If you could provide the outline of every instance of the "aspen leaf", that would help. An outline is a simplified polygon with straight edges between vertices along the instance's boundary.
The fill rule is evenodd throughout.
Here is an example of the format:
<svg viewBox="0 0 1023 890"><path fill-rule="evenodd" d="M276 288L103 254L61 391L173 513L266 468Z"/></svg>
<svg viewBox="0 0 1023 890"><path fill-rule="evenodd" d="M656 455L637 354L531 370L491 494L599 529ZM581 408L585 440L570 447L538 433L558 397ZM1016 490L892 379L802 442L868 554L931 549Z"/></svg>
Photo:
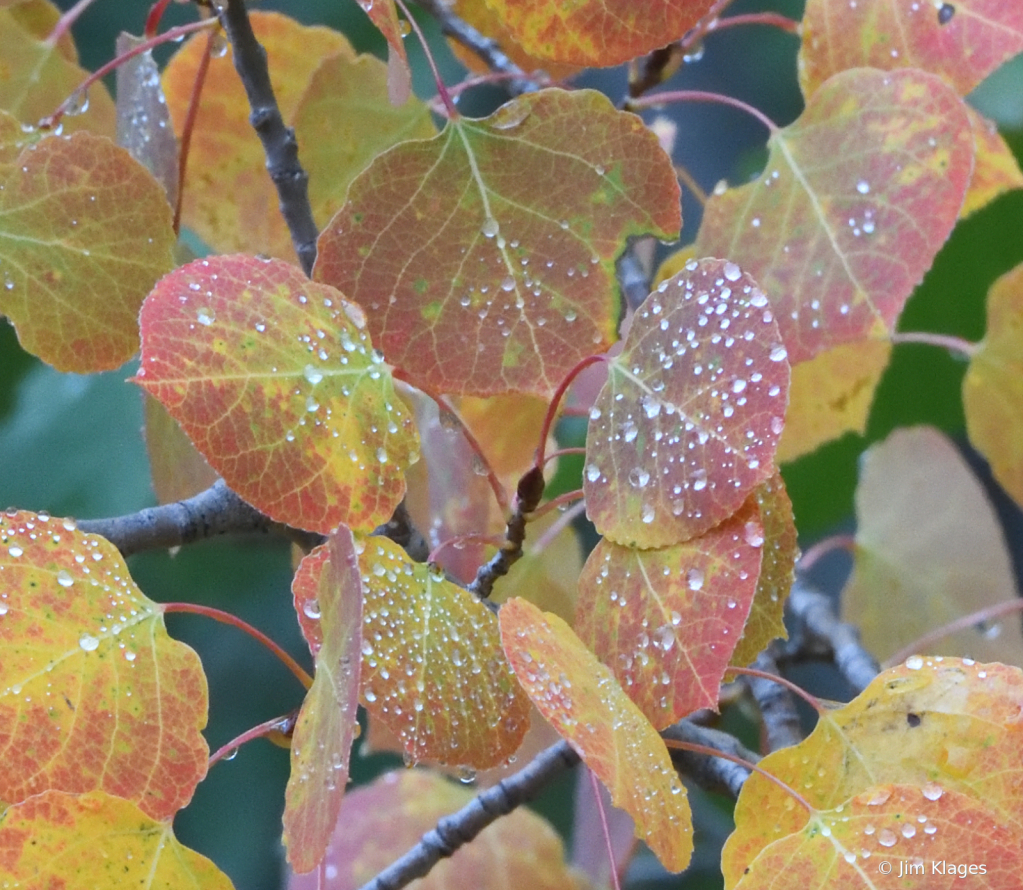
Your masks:
<svg viewBox="0 0 1023 890"><path fill-rule="evenodd" d="M1023 505L1023 379L1023 264L1002 275L989 290L987 304L987 334L972 356L963 383L963 403L970 442L988 460L995 478L1018 503Z"/></svg>
<svg viewBox="0 0 1023 890"><path fill-rule="evenodd" d="M772 302L791 360L796 364L841 343L889 336L904 304L948 236L961 210L973 167L973 136L964 102L936 76L908 68L892 72L858 69L836 74L813 93L798 120L770 136L767 167L756 181L710 197L696 243L698 253L729 257L755 278Z"/></svg>
<svg viewBox="0 0 1023 890"><path fill-rule="evenodd" d="M882 659L890 656L929 631L979 609L1014 599L1017 595L1012 566L996 514L981 485L950 440L934 428L920 427L899 429L864 453L856 495L857 530L853 572L842 595L843 620L856 620L865 646ZM998 624L990 635L982 628L968 628L941 640L936 647L943 653L1023 665L1023 643L1018 620L1008 619L1004 628Z"/></svg>
<svg viewBox="0 0 1023 890"><path fill-rule="evenodd" d="M783 427L790 372L771 306L752 278L731 262L707 259L690 261L682 274L661 284L637 310L620 355L609 362L608 379L590 412L583 486L589 516L599 532L618 543L645 548L678 543L705 532L735 512L754 488L773 474L773 452Z"/></svg>
<svg viewBox="0 0 1023 890"><path fill-rule="evenodd" d="M712 0L581 0L571 3L551 3L541 0L485 0L524 50L538 58L582 66L605 67L616 65L657 49L680 38L712 9Z"/></svg>
<svg viewBox="0 0 1023 890"><path fill-rule="evenodd" d="M0 7L8 7L13 17L23 29L39 40L45 40L52 32L63 14L61 9L49 0L10 0L10 2L0 2ZM57 42L57 48L68 61L78 64L78 54L71 30L64 32Z"/></svg>
<svg viewBox="0 0 1023 890"><path fill-rule="evenodd" d="M638 117L615 110L605 96L589 90L570 92L551 89L515 98L484 120L455 119L433 140L404 143L378 157L349 187L347 202L320 236L314 277L338 287L367 310L372 338L389 360L415 382L447 393L485 395L515 391L548 397L576 362L611 345L620 313L614 263L629 236L650 233L669 238L679 227L678 187L670 161Z"/></svg>
<svg viewBox="0 0 1023 890"><path fill-rule="evenodd" d="M965 219L1007 191L1023 188L1023 174L1011 149L999 132L994 122L988 120L971 107L967 107L975 139L975 168L960 216Z"/></svg>
<svg viewBox="0 0 1023 890"><path fill-rule="evenodd" d="M884 785L914 785L926 800L937 801L946 794L959 795L986 811L985 826L991 820L1018 835L1023 826L1018 810L1019 789L1023 776L1019 755L1023 732L1019 703L1023 688L1023 673L1017 668L950 658L913 656L904 664L880 674L853 702L822 714L814 731L801 744L774 752L759 762L761 768L796 790L818 811L836 811L835 816L849 815L849 799ZM770 856L782 840L814 828L814 821L827 814L809 814L776 784L754 773L744 785L735 808L736 828L722 852L722 869L728 890L738 885L746 869L761 856ZM889 800L883 787L868 797L878 806ZM962 850L953 850L933 858L962 858ZM914 817L926 804L920 799L914 808ZM933 887L924 880L916 887ZM907 837L899 831L898 844Z"/></svg>
<svg viewBox="0 0 1023 890"><path fill-rule="evenodd" d="M142 359L136 382L161 401L210 464L238 494L271 517L295 526L325 533L342 523L366 533L388 519L404 493L403 469L419 458L412 421L394 390L390 374L367 338L363 312L331 287L308 281L298 268L280 260L262 261L242 255L196 260L162 279L147 299L141 313Z"/></svg>
<svg viewBox="0 0 1023 890"><path fill-rule="evenodd" d="M170 209L161 186L129 153L103 137L84 132L65 137L48 137L26 147L10 167L0 159L0 311L13 321L22 346L59 370L85 373L117 368L138 350L138 312L143 298L159 277L173 267L174 234Z"/></svg>
<svg viewBox="0 0 1023 890"><path fill-rule="evenodd" d="M325 870L333 877L326 886L331 890L357 890L414 845L442 819L469 803L476 795L471 789L461 787L425 769L385 773L372 783L349 792L342 804L341 816L325 861ZM418 890L449 890L456 887L491 890L528 886L532 890L585 890L585 880L565 864L563 845L556 831L541 817L525 808L518 808L485 828L472 843L461 846L451 857L442 859L415 885ZM288 890L317 890L316 876L292 878Z"/></svg>
<svg viewBox="0 0 1023 890"><path fill-rule="evenodd" d="M158 400L144 392L143 399L144 430L153 488L159 504L169 504L191 497L205 490L216 482L218 475L194 446L180 427Z"/></svg>
<svg viewBox="0 0 1023 890"><path fill-rule="evenodd" d="M638 550L602 540L590 554L579 580L576 625L578 636L612 670L625 691L656 728L661 730L700 708L716 709L722 677L748 618L760 570L765 535L755 501L751 499L739 512L704 535L680 544L652 550Z"/></svg>
<svg viewBox="0 0 1023 890"><path fill-rule="evenodd" d="M403 38L410 31L410 24L399 21L397 9L393 0L361 0L360 6L387 41L389 54L389 66L397 66L401 73L394 75L400 78L405 86L403 93L406 99L411 85L411 74L404 45ZM400 105L404 100L395 103Z"/></svg>
<svg viewBox="0 0 1023 890"><path fill-rule="evenodd" d="M140 887L162 890L193 888L205 890L232 890L232 883L209 859L181 845L174 836L170 819L158 822L131 802L99 791L78 795L48 791L7 809L0 817L0 873L6 886L58 888L101 887L116 890Z"/></svg>
<svg viewBox="0 0 1023 890"><path fill-rule="evenodd" d="M515 752L528 728L528 701L512 674L501 650L496 616L473 595L422 564L412 562L398 545L382 537L369 538L360 559L364 597L362 696L366 710L400 738L408 761L429 760L476 769L494 766Z"/></svg>
<svg viewBox="0 0 1023 890"><path fill-rule="evenodd" d="M286 791L283 839L291 866L299 873L311 872L324 858L337 821L349 773L349 755L358 729L357 714L359 691L362 630L362 591L355 544L349 529L341 528L301 562L293 583L296 610L305 625L311 622L318 628L318 643L311 647L317 664L313 684L306 696L296 722L291 744L291 773Z"/></svg>
<svg viewBox="0 0 1023 890"><path fill-rule="evenodd" d="M664 743L644 715L628 697L610 671L597 660L560 617L544 612L521 598L507 601L500 610L501 643L516 676L540 712L580 755L585 763L610 791L614 803L635 819L637 836L646 842L668 870L678 872L688 865L692 852L692 824L686 792L673 768Z"/></svg>
<svg viewBox="0 0 1023 890"><path fill-rule="evenodd" d="M190 648L167 637L159 605L145 598L132 581L120 553L106 539L76 531L74 521L25 512L0 514L0 751L0 801L17 802L50 789L69 792L104 791L132 801L152 818L167 819L188 802L207 769L208 748L201 734L207 719L207 684L198 658Z"/></svg>

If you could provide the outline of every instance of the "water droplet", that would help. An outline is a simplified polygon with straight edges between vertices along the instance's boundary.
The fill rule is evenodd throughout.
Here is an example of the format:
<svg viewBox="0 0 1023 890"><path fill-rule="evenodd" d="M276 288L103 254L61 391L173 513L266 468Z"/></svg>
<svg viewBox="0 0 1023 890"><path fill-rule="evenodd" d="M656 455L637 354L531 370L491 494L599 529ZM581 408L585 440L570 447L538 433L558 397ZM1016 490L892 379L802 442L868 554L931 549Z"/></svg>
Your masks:
<svg viewBox="0 0 1023 890"><path fill-rule="evenodd" d="M911 670L920 670L924 664L922 657L915 655L906 659L905 666Z"/></svg>
<svg viewBox="0 0 1023 890"><path fill-rule="evenodd" d="M476 780L476 770L467 766L459 766L457 769L458 780L464 784L473 784Z"/></svg>
<svg viewBox="0 0 1023 890"><path fill-rule="evenodd" d="M24 551L20 546L16 545L12 545L8 548L8 552L11 557L16 558L20 557Z"/></svg>
<svg viewBox="0 0 1023 890"><path fill-rule="evenodd" d="M311 364L304 366L303 375L308 382L314 385L322 381L324 376L322 372Z"/></svg>
<svg viewBox="0 0 1023 890"><path fill-rule="evenodd" d="M724 276L728 281L735 282L741 278L742 274L740 267L734 263L730 262L725 262L723 269Z"/></svg>
<svg viewBox="0 0 1023 890"><path fill-rule="evenodd" d="M936 801L940 799L943 793L943 789L938 785L934 783L928 783L923 787L922 792L923 796L929 800Z"/></svg>
<svg viewBox="0 0 1023 890"><path fill-rule="evenodd" d="M7 604L1 601L0 602L0 616L6 615L9 610Z"/></svg>
<svg viewBox="0 0 1023 890"><path fill-rule="evenodd" d="M787 359L787 351L785 347L781 345L776 345L771 351L769 357L771 361L778 362Z"/></svg>
<svg viewBox="0 0 1023 890"><path fill-rule="evenodd" d="M512 292L515 288L515 281L513 277L507 276L501 283L501 289L506 292Z"/></svg>
<svg viewBox="0 0 1023 890"><path fill-rule="evenodd" d="M303 612L310 620L318 620L321 616L321 610L317 598L310 598L303 603Z"/></svg>
<svg viewBox="0 0 1023 890"><path fill-rule="evenodd" d="M199 323L205 326L210 326L215 320L215 314L212 309L205 308L197 310L196 318Z"/></svg>
<svg viewBox="0 0 1023 890"><path fill-rule="evenodd" d="M601 471L597 465L590 463L586 469L586 476L588 481L592 482L596 482L600 479Z"/></svg>
<svg viewBox="0 0 1023 890"><path fill-rule="evenodd" d="M74 582L73 577L67 571L62 569L57 573L57 581L60 586L67 588L72 586Z"/></svg>
<svg viewBox="0 0 1023 890"><path fill-rule="evenodd" d="M490 119L491 128L499 130L513 129L527 119L531 112L530 102L522 99L514 99L497 109Z"/></svg>
<svg viewBox="0 0 1023 890"><path fill-rule="evenodd" d="M492 238L499 234L500 230L500 226L496 219L489 217L484 220L484 221L481 227L481 233L488 238Z"/></svg>
<svg viewBox="0 0 1023 890"><path fill-rule="evenodd" d="M857 192L862 195L866 195L870 192L870 188L869 183L864 180L860 180L856 186Z"/></svg>
<svg viewBox="0 0 1023 890"><path fill-rule="evenodd" d="M878 843L885 847L893 847L897 841L897 837L894 832L893 832L888 829L883 829L877 834Z"/></svg>
<svg viewBox="0 0 1023 890"><path fill-rule="evenodd" d="M234 760L237 756L239 748L235 747L226 752L221 758L222 761L229 761Z"/></svg>
<svg viewBox="0 0 1023 890"><path fill-rule="evenodd" d="M637 468L633 468L628 475L628 480L630 485L635 488L640 489L644 488L649 483L650 477L649 473L644 470Z"/></svg>
<svg viewBox="0 0 1023 890"><path fill-rule="evenodd" d="M660 400L653 396L645 395L640 399L645 416L649 419L653 419L659 416L662 408L662 404Z"/></svg>
<svg viewBox="0 0 1023 890"><path fill-rule="evenodd" d="M76 116L85 113L89 108L89 99L88 92L83 90L77 90L68 98L64 113L68 116Z"/></svg>
<svg viewBox="0 0 1023 890"><path fill-rule="evenodd" d="M644 524L652 524L657 516L654 509L650 504L643 504L641 511L641 519Z"/></svg>
<svg viewBox="0 0 1023 890"><path fill-rule="evenodd" d="M228 48L228 42L224 34L218 32L210 35L209 48L209 53L212 58L222 58L227 54Z"/></svg>
<svg viewBox="0 0 1023 890"><path fill-rule="evenodd" d="M759 547L763 545L764 541L764 536L762 531L758 525L754 522L750 521L745 524L744 531L744 538L747 544L752 547Z"/></svg>
<svg viewBox="0 0 1023 890"><path fill-rule="evenodd" d="M79 645L81 649L87 652L95 651L99 645L99 640L95 637L86 633L87 634L82 634L79 640Z"/></svg>
<svg viewBox="0 0 1023 890"><path fill-rule="evenodd" d="M705 577L702 570L695 568L691 568L687 574L687 582L690 589L694 591L698 591L702 589Z"/></svg>

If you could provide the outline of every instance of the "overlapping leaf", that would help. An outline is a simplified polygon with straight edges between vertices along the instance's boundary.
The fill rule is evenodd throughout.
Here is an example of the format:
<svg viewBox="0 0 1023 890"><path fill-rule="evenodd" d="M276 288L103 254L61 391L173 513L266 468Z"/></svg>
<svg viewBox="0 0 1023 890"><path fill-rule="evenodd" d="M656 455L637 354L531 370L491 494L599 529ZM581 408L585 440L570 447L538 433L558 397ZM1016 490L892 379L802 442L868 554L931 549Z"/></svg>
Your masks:
<svg viewBox="0 0 1023 890"><path fill-rule="evenodd" d="M196 260L162 279L146 301L141 313L142 359L136 382L161 401L213 467L236 492L268 515L295 526L327 533L341 523L366 532L388 519L404 493L403 469L418 459L416 435L409 415L395 393L389 371L370 344L362 311L331 287L308 281L297 268L280 260L262 261L242 255Z"/></svg>
<svg viewBox="0 0 1023 890"><path fill-rule="evenodd" d="M856 622L869 649L880 658L889 657L929 631L979 609L1014 599L1018 595L1012 566L997 516L981 485L950 440L934 428L899 429L864 453L856 496L857 527L854 569L841 598L844 619ZM1017 620L1003 630L972 627L946 638L935 647L939 652L1023 665L1023 641Z"/></svg>
<svg viewBox="0 0 1023 890"><path fill-rule="evenodd" d="M760 570L765 535L755 500L751 498L738 513L707 533L685 543L654 550L638 550L602 540L590 554L579 580L576 627L579 636L614 673L625 691L656 728L661 730L700 708L716 708L721 680L748 617Z"/></svg>
<svg viewBox="0 0 1023 890"><path fill-rule="evenodd" d="M973 136L964 103L939 77L911 69L889 72L860 68L835 75L815 92L797 122L772 134L767 168L757 181L710 198L697 240L698 253L729 257L754 276L771 300L791 359L799 363L837 344L890 334L907 298L948 236L962 206L973 168Z"/></svg>
<svg viewBox="0 0 1023 890"><path fill-rule="evenodd" d="M972 108L967 106L975 141L975 167L961 213L962 218L969 216L1007 191L1023 188L1023 173L1011 149L999 132L994 122L988 120Z"/></svg>
<svg viewBox="0 0 1023 890"><path fill-rule="evenodd" d="M749 616L742 630L742 636L733 653L730 664L734 666L747 666L774 639L788 639L783 618L784 606L793 585L795 564L799 554L798 542L792 507L781 475L776 473L772 478L758 487L753 494L758 506L764 539L760 572Z"/></svg>
<svg viewBox="0 0 1023 890"><path fill-rule="evenodd" d="M315 277L338 287L366 308L374 340L389 360L417 381L444 392L486 395L512 390L548 396L578 360L606 348L614 338L619 308L613 263L629 236L647 232L666 237L679 227L678 188L670 161L638 118L615 110L605 97L592 91L547 90L514 99L485 120L456 119L434 140L404 144L377 158L351 185L346 204L321 235Z"/></svg>
<svg viewBox="0 0 1023 890"><path fill-rule="evenodd" d="M486 0L524 50L538 58L588 67L613 66L660 48L682 37L714 4L709 0L581 0L571 3L550 3L543 0Z"/></svg>
<svg viewBox="0 0 1023 890"><path fill-rule="evenodd" d="M963 402L970 442L989 460L994 476L1018 504L1023 505L1023 264L998 279L989 291L987 305L987 334L973 355L963 383Z"/></svg>
<svg viewBox="0 0 1023 890"><path fill-rule="evenodd" d="M837 710L823 713L811 735L797 746L778 750L762 760L759 766L799 792L816 811L833 811L859 794L892 783L917 786L928 800L937 801L946 793L962 795L985 808L989 818L1017 833L1023 830L1018 804L1023 772L1019 756L1023 725L1019 704L1023 689L1023 675L1018 668L945 658L925 659L915 655L903 665L884 672L853 701ZM761 856L771 856L781 840L813 828L812 816L774 783L755 773L745 783L735 808L736 831L726 842L721 858L726 888L736 887L747 868ZM882 789L875 806L888 801Z"/></svg>
<svg viewBox="0 0 1023 890"><path fill-rule="evenodd" d="M73 522L24 512L0 514L0 801L17 802L50 789L71 792L104 791L132 801L152 818L167 819L187 803L206 771L208 750L201 733L207 718L207 685L197 654L167 636L159 607L144 597L131 580L120 553L105 539L77 531Z"/></svg>
<svg viewBox="0 0 1023 890"><path fill-rule="evenodd" d="M413 846L444 817L470 803L475 792L456 785L427 770L386 773L371 784L354 790L345 797L338 825L325 861L326 874L333 876L328 883L329 890L356 890ZM442 859L415 886L420 890L448 890L455 887L496 890L514 887L528 887L532 890L582 890L586 885L580 875L565 865L563 845L557 833L544 819L525 808L518 808L485 828L471 843L462 846L449 858ZM316 876L293 878L288 890L318 890Z"/></svg>
<svg viewBox="0 0 1023 890"><path fill-rule="evenodd" d="M153 489L159 503L168 504L191 497L208 488L217 480L218 476L206 460L195 448L184 432L159 401L145 393L143 408L146 444Z"/></svg>
<svg viewBox="0 0 1023 890"><path fill-rule="evenodd" d="M328 542L310 553L300 565L292 584L297 614L318 627L319 644L311 646L316 662L314 681L299 712L291 744L291 773L286 791L283 839L292 869L303 874L312 871L324 858L337 821L348 776L349 757L357 728L362 632L362 590L354 540L349 529L342 528L332 534Z"/></svg>
<svg viewBox="0 0 1023 890"><path fill-rule="evenodd" d="M799 57L800 82L805 96L809 96L832 75L849 68L868 67L880 69L915 68L939 74L961 95L966 95L1002 63L1023 50L1023 6L1011 0L956 0L948 3L911 0L877 0L856 3L807 0L802 26L803 40Z"/></svg>
<svg viewBox="0 0 1023 890"><path fill-rule="evenodd" d="M131 802L99 791L78 795L48 791L7 809L0 817L0 877L7 886L50 888L94 887L199 888L203 890L232 890L231 881L207 858L181 845L174 836L170 819L158 821Z"/></svg>
<svg viewBox="0 0 1023 890"><path fill-rule="evenodd" d="M608 668L601 664L563 620L520 599L511 599L500 610L501 641L514 673L542 714L573 747L610 792L614 803L635 819L637 835L647 843L668 871L680 871L688 865L692 852L692 824L686 792L672 766L664 743L636 705L629 699Z"/></svg>
<svg viewBox="0 0 1023 890"><path fill-rule="evenodd" d="M863 434L865 430L875 391L888 365L892 348L890 342L881 340L863 340L836 346L793 366L789 405L784 429L775 458L779 464L787 463L848 432Z"/></svg>
<svg viewBox="0 0 1023 890"><path fill-rule="evenodd" d="M402 86L398 92L407 99L411 86L411 74L403 41L403 36L409 32L410 26L400 21L394 0L360 0L360 6L385 38L389 49L389 65L392 77L400 79Z"/></svg>
<svg viewBox="0 0 1023 890"><path fill-rule="evenodd" d="M0 9L0 45L3 49L3 75L0 79L0 109L6 110L24 124L34 126L42 119L54 113L88 76L88 72L79 66L63 40L54 46L36 29L51 17L40 11L41 18L30 21L23 10L21 14L11 9ZM91 86L87 97L79 97L79 110L88 99L87 113L64 116L62 123L65 134L85 129L94 133L112 137L115 131L115 113L113 101L102 82Z"/></svg>
<svg viewBox="0 0 1023 890"><path fill-rule="evenodd" d="M602 534L621 544L655 548L676 543L703 533L735 512L755 486L772 476L774 450L783 425L789 382L789 368L771 307L753 279L732 262L709 259L689 262L684 273L660 285L638 309L620 355L610 362L608 379L590 413L584 481L588 515Z"/></svg>
<svg viewBox="0 0 1023 890"><path fill-rule="evenodd" d="M61 9L49 0L8 0L0 3L0 7L9 9L14 19L29 33L40 40L45 40L53 31L63 14ZM72 63L78 63L78 54L71 30L65 30L56 43L57 50Z"/></svg>
<svg viewBox="0 0 1023 890"><path fill-rule="evenodd" d="M528 727L528 702L502 655L496 616L474 596L421 564L413 563L399 546L384 538L371 538L360 558L364 596L362 684L363 702L371 717L380 720L401 739L408 761L429 760L476 769L497 765L516 751Z"/></svg>
<svg viewBox="0 0 1023 890"><path fill-rule="evenodd" d="M169 206L161 186L125 150L90 132L47 138L26 146L13 164L8 147L0 158L0 311L13 321L23 347L60 370L84 373L117 368L138 350L138 313L141 302L158 277L173 267L174 234ZM11 120L1 113L7 133Z"/></svg>

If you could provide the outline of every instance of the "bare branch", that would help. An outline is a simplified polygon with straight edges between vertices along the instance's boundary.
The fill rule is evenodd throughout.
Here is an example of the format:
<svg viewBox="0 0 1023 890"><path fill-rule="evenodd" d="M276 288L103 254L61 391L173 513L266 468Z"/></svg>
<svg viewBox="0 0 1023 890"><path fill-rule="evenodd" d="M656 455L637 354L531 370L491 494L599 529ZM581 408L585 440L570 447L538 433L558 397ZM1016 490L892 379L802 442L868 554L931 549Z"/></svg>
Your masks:
<svg viewBox="0 0 1023 890"><path fill-rule="evenodd" d="M759 707L764 723L766 734L768 752L799 743L804 736L792 693L782 685L762 677L745 676L744 679ZM776 661L769 649L760 654L752 666L757 669L773 675L781 675Z"/></svg>
<svg viewBox="0 0 1023 890"><path fill-rule="evenodd" d="M234 64L244 86L251 108L250 121L261 141L267 160L266 167L277 189L282 215L288 227L297 256L306 275L310 275L315 261L318 231L308 198L308 175L299 162L297 145L294 130L285 126L271 86L265 50L257 41L250 24L243 0L227 0L220 15L221 21L233 49Z"/></svg>
<svg viewBox="0 0 1023 890"><path fill-rule="evenodd" d="M743 784L750 774L750 770L731 761L689 751L670 750L672 762L682 775L706 790L725 794L736 798ZM693 743L716 749L754 764L759 760L759 756L745 747L730 734L686 720L682 720L661 732L664 738L682 742Z"/></svg>

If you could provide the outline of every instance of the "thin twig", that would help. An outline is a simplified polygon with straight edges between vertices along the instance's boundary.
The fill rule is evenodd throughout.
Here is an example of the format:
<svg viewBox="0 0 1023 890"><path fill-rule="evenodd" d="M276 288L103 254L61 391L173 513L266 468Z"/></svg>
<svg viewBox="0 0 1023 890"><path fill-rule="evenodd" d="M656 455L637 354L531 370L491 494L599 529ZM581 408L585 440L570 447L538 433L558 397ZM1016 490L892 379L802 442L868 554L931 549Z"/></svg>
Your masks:
<svg viewBox="0 0 1023 890"><path fill-rule="evenodd" d="M706 790L723 793L735 798L750 773L749 769L731 761L689 751L670 750L672 762L682 774ZM759 760L758 755L746 748L733 736L722 731L700 725L687 720L682 720L662 731L661 735L666 739L691 744L696 744L715 749L754 764Z"/></svg>
<svg viewBox="0 0 1023 890"><path fill-rule="evenodd" d="M772 751L797 744L803 739L804 735L792 693L780 684L762 677L747 676L745 680L760 710L763 721L767 751ZM777 662L768 650L760 654L753 665L757 669L773 675L781 674Z"/></svg>
<svg viewBox="0 0 1023 890"><path fill-rule="evenodd" d="M299 163L297 143L293 129L285 126L271 86L265 49L256 41L243 0L227 0L219 18L233 50L234 64L247 94L251 110L250 122L260 139L267 159L267 169L278 193L281 213L288 227L297 256L304 272L310 276L316 257L318 231L308 198L308 174Z"/></svg>

